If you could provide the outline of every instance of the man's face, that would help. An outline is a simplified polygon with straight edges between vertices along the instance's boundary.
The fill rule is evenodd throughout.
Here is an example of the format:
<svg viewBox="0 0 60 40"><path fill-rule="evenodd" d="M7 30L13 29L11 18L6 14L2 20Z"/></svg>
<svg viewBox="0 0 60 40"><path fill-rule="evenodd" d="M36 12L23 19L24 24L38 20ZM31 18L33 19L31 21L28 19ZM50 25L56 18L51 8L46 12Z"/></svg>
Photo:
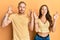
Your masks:
<svg viewBox="0 0 60 40"><path fill-rule="evenodd" d="M23 3L22 2L19 6L18 11L19 9L19 13L24 13L26 8L26 5Z"/></svg>

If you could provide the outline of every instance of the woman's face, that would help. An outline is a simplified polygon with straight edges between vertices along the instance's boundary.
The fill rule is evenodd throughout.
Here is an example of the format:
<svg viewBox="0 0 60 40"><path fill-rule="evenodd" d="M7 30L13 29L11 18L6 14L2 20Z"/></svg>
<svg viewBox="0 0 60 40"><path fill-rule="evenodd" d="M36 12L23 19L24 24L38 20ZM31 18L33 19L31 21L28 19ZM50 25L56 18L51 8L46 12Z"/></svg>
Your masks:
<svg viewBox="0 0 60 40"><path fill-rule="evenodd" d="M47 7L45 6L43 6L41 10L42 15L46 15L47 13Z"/></svg>

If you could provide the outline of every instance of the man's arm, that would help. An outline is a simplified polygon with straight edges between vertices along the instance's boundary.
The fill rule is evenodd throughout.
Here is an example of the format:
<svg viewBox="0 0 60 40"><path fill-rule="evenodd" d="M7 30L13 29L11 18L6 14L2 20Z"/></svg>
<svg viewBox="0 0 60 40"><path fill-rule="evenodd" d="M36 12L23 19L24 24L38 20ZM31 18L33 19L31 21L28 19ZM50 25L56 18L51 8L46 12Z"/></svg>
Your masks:
<svg viewBox="0 0 60 40"><path fill-rule="evenodd" d="M12 8L10 7L9 7L7 12L2 21L2 22L1 26L4 27L5 27L12 22L11 21L10 19L9 21L9 17L12 12Z"/></svg>
<svg viewBox="0 0 60 40"><path fill-rule="evenodd" d="M8 17L9 14L6 14L3 19L2 22L2 27L6 27L7 25L11 23L11 19L10 21Z"/></svg>

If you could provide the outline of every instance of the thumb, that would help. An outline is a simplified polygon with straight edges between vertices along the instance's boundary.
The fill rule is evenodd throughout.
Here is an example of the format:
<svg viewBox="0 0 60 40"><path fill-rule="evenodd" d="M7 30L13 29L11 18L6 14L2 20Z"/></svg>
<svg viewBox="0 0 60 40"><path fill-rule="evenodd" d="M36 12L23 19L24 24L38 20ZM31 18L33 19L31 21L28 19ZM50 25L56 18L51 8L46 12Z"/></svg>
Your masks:
<svg viewBox="0 0 60 40"><path fill-rule="evenodd" d="M34 17L37 18L38 18L38 17L34 11Z"/></svg>
<svg viewBox="0 0 60 40"><path fill-rule="evenodd" d="M8 8L8 13L12 13L12 7L10 5Z"/></svg>

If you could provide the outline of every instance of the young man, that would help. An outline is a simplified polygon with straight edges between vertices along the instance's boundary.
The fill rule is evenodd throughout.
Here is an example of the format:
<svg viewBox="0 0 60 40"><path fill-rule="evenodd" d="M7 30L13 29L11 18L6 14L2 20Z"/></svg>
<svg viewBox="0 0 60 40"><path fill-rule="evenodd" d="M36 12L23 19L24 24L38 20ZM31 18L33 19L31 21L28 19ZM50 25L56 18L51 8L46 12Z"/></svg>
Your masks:
<svg viewBox="0 0 60 40"><path fill-rule="evenodd" d="M29 32L28 28L29 20L27 16L25 15L26 3L21 1L18 5L18 13L12 14L10 13L13 13L11 7L9 7L8 12L6 14L2 23L2 27L6 27L8 24L12 23L13 29L13 40L30 40ZM30 23L33 24L33 23L34 22Z"/></svg>

